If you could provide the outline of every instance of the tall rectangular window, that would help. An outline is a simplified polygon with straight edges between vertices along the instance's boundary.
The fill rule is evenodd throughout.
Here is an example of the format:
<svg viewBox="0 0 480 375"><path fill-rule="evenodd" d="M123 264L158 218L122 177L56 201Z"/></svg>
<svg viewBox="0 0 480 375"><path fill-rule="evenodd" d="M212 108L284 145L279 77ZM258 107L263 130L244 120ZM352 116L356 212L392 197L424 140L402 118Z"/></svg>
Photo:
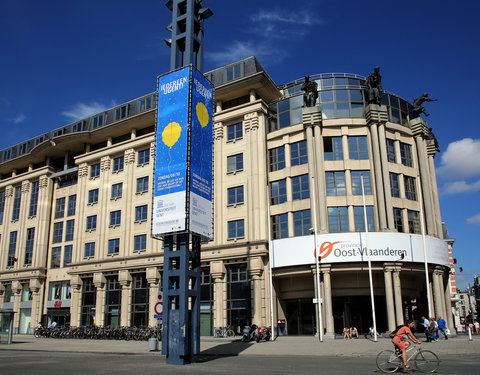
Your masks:
<svg viewBox="0 0 480 375"><path fill-rule="evenodd" d="M110 239L108 242L108 255L118 255L119 253L119 247L120 239L118 238L114 238L116 239Z"/></svg>
<svg viewBox="0 0 480 375"><path fill-rule="evenodd" d="M281 179L283 180L275 181L271 182L271 188L270 195L271 203L272 205L279 204L283 203L287 201L286 179Z"/></svg>
<svg viewBox="0 0 480 375"><path fill-rule="evenodd" d="M137 327L148 327L149 307L149 296L148 298L149 288L148 282L145 273L136 273L132 275L132 287L131 310L131 322L132 326Z"/></svg>
<svg viewBox="0 0 480 375"><path fill-rule="evenodd" d="M5 191L0 191L0 225L3 224L3 220L5 208Z"/></svg>
<svg viewBox="0 0 480 375"><path fill-rule="evenodd" d="M345 178L345 171L337 171L335 172L326 172L326 186L327 196L342 196L346 195Z"/></svg>
<svg viewBox="0 0 480 375"><path fill-rule="evenodd" d="M294 236L302 236L307 235L311 233L310 229L311 227L311 218L310 209L306 209L308 210L305 210L293 212L294 228Z"/></svg>
<svg viewBox="0 0 480 375"><path fill-rule="evenodd" d="M292 200L298 200L307 199L310 197L309 190L309 183L308 174L304 174L304 175L295 176L291 178L292 188Z"/></svg>
<svg viewBox="0 0 480 375"><path fill-rule="evenodd" d="M239 153L241 154L232 155L227 157L227 173L230 173L243 170L243 154Z"/></svg>
<svg viewBox="0 0 480 375"><path fill-rule="evenodd" d="M73 245L66 245L64 248L64 266L70 265L72 262Z"/></svg>
<svg viewBox="0 0 480 375"><path fill-rule="evenodd" d="M91 189L93 190L89 190L88 195L88 204L91 205L98 203L99 191L99 189Z"/></svg>
<svg viewBox="0 0 480 375"><path fill-rule="evenodd" d="M15 256L16 254L17 232L18 231L11 231L10 234L9 242L8 253L7 267L13 267L16 261L17 260Z"/></svg>
<svg viewBox="0 0 480 375"><path fill-rule="evenodd" d="M348 232L349 228L348 227L348 214L347 207L328 207L329 232L333 233L340 232Z"/></svg>
<svg viewBox="0 0 480 375"><path fill-rule="evenodd" d="M95 129L99 127L103 126L103 114L98 116L97 116L93 118L93 121L92 128Z"/></svg>
<svg viewBox="0 0 480 375"><path fill-rule="evenodd" d="M149 185L149 178L150 177L146 176L137 179L136 188L136 194L142 194L148 191Z"/></svg>
<svg viewBox="0 0 480 375"><path fill-rule="evenodd" d="M73 216L75 215L76 207L76 195L74 194L75 195L71 195L68 197L67 216Z"/></svg>
<svg viewBox="0 0 480 375"><path fill-rule="evenodd" d="M400 148L401 158L402 164L409 167L413 167L413 165L412 146L408 144L401 142L400 143Z"/></svg>
<svg viewBox="0 0 480 375"><path fill-rule="evenodd" d="M55 219L63 218L65 214L65 197L60 198L56 199L55 212Z"/></svg>
<svg viewBox="0 0 480 375"><path fill-rule="evenodd" d="M323 137L324 155L324 160L329 161L339 160L343 160L343 156L342 137Z"/></svg>
<svg viewBox="0 0 480 375"><path fill-rule="evenodd" d="M110 227L112 227L119 226L121 223L121 210L117 210L115 211L111 211L110 214Z"/></svg>
<svg viewBox="0 0 480 375"><path fill-rule="evenodd" d="M113 159L113 167L112 171L115 173L117 173L124 170L124 156L120 156Z"/></svg>
<svg viewBox="0 0 480 375"><path fill-rule="evenodd" d="M307 141L303 140L302 141L290 144L291 156L291 166L301 165L304 164L308 163L307 146L306 142Z"/></svg>
<svg viewBox="0 0 480 375"><path fill-rule="evenodd" d="M238 238L242 238L246 235L245 234L244 220L242 219L238 220L230 221L226 224L228 224L228 237L229 239Z"/></svg>
<svg viewBox="0 0 480 375"><path fill-rule="evenodd" d="M287 212L282 214L276 215L271 216L272 235L274 240L275 239L288 238L288 216Z"/></svg>
<svg viewBox="0 0 480 375"><path fill-rule="evenodd" d="M26 242L25 252L24 265L31 265L32 263L34 245L35 227L33 227L27 229Z"/></svg>
<svg viewBox="0 0 480 375"><path fill-rule="evenodd" d="M140 205L142 206L137 206L135 209L135 222L139 222L146 221L147 219L148 213L148 209L147 205Z"/></svg>
<svg viewBox="0 0 480 375"><path fill-rule="evenodd" d="M36 216L37 212L38 201L39 187L39 180L32 182L31 187L30 205L29 208L29 217L33 217Z"/></svg>
<svg viewBox="0 0 480 375"><path fill-rule="evenodd" d="M12 221L16 221L19 219L21 202L21 186L16 186L14 192L14 199L12 213Z"/></svg>
<svg viewBox="0 0 480 375"><path fill-rule="evenodd" d="M63 222L56 222L58 223L54 223L53 237L52 241L53 243L57 243L62 242L63 232Z"/></svg>
<svg viewBox="0 0 480 375"><path fill-rule="evenodd" d="M396 197L400 198L400 193L399 176L398 174L390 172L390 179L391 191L392 197Z"/></svg>
<svg viewBox="0 0 480 375"><path fill-rule="evenodd" d="M140 235L135 235L134 238L134 251L142 251L146 250L146 235L144 234Z"/></svg>
<svg viewBox="0 0 480 375"><path fill-rule="evenodd" d="M59 268L61 263L61 248L59 245L58 247L54 247L52 248L51 263L51 268Z"/></svg>
<svg viewBox="0 0 480 375"><path fill-rule="evenodd" d="M387 154L387 158L388 162L395 163L397 163L396 162L395 141L387 138L386 141Z"/></svg>
<svg viewBox="0 0 480 375"><path fill-rule="evenodd" d="M368 156L367 137L365 136L348 136L349 154L349 158L352 160L367 160Z"/></svg>
<svg viewBox="0 0 480 375"><path fill-rule="evenodd" d="M242 122L230 125L227 126L227 141L231 141L235 140L240 139L243 137L243 133Z"/></svg>
<svg viewBox="0 0 480 375"><path fill-rule="evenodd" d="M228 202L228 205L231 205L244 203L244 185L230 188L227 189Z"/></svg>
<svg viewBox="0 0 480 375"><path fill-rule="evenodd" d="M402 209L394 207L393 210L394 218L394 222L395 228L399 233L404 232L403 218Z"/></svg>
<svg viewBox="0 0 480 375"><path fill-rule="evenodd" d="M284 169L286 165L285 162L285 150L284 146L279 146L281 147L274 148L269 150L269 171L275 171L279 170Z"/></svg>
<svg viewBox="0 0 480 375"><path fill-rule="evenodd" d="M142 165L148 164L150 159L150 149L146 149L138 152L138 161L137 165L141 166Z"/></svg>
<svg viewBox="0 0 480 375"><path fill-rule="evenodd" d="M90 242L92 243L85 243L85 249L84 258L90 258L94 257L95 253L95 242Z"/></svg>
<svg viewBox="0 0 480 375"><path fill-rule="evenodd" d="M417 200L416 184L416 180L415 177L405 176L404 177L405 193L405 197L410 200Z"/></svg>
<svg viewBox="0 0 480 375"><path fill-rule="evenodd" d="M362 184L361 179L363 175L363 179L364 191L365 195L371 195L372 193L372 188L370 176L370 171L366 170L364 171L352 171L351 173L352 185L352 194L355 195L362 195Z"/></svg>
<svg viewBox="0 0 480 375"><path fill-rule="evenodd" d="M419 234L421 233L420 220L419 212L417 211L407 210L409 231L411 233Z"/></svg>
<svg viewBox="0 0 480 375"><path fill-rule="evenodd" d="M87 216L86 221L86 229L87 231L91 231L96 229L97 219L97 215L90 215L92 216Z"/></svg>
<svg viewBox="0 0 480 375"><path fill-rule="evenodd" d="M73 241L74 235L74 226L75 220L71 219L73 220L70 220L66 221L65 239L66 243L68 241Z"/></svg>
<svg viewBox="0 0 480 375"><path fill-rule="evenodd" d="M362 206L354 206L354 211L355 231L365 232L365 226L364 207ZM374 221L374 213L373 206L366 206L367 219L368 227L368 231L373 231L375 230Z"/></svg>
<svg viewBox="0 0 480 375"><path fill-rule="evenodd" d="M125 105L118 108L116 109L115 114L115 119L116 121L124 118L127 116L127 105Z"/></svg>
<svg viewBox="0 0 480 375"><path fill-rule="evenodd" d="M122 197L123 184L122 183L112 184L111 195L111 199L114 200L118 199Z"/></svg>
<svg viewBox="0 0 480 375"><path fill-rule="evenodd" d="M94 179L100 176L100 163L95 163L97 164L92 164L90 168L90 178L93 179Z"/></svg>

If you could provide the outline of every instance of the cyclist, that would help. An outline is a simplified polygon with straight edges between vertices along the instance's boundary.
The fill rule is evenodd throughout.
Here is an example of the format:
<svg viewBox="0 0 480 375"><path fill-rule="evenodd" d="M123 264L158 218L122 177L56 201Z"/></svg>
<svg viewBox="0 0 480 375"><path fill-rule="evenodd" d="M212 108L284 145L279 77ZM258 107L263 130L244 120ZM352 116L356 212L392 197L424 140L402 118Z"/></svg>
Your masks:
<svg viewBox="0 0 480 375"><path fill-rule="evenodd" d="M407 360L406 349L410 346L410 342L404 340L406 335L412 341L418 344L421 344L421 341L416 338L412 333L411 329L413 328L414 324L411 320L407 320L404 325L404 326L399 329L398 330L392 340L392 344L402 352L402 356L403 366L405 370L410 370L410 368L407 364Z"/></svg>

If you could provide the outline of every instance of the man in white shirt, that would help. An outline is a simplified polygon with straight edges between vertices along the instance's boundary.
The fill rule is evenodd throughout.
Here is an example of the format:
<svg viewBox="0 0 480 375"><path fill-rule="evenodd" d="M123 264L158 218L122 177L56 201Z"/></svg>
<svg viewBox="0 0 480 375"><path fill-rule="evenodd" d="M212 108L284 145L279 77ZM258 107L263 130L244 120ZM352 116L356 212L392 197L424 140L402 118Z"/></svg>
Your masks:
<svg viewBox="0 0 480 375"><path fill-rule="evenodd" d="M429 342L431 341L431 339L429 331L430 323L429 324L429 319L425 318L425 316L422 316L421 319L423 320L423 324L426 337L426 341Z"/></svg>

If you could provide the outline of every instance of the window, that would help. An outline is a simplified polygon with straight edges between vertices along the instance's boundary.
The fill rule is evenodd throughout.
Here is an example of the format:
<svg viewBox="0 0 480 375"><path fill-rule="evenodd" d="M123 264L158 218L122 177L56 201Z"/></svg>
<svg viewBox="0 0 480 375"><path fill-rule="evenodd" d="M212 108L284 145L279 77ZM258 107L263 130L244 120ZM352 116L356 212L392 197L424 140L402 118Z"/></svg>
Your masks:
<svg viewBox="0 0 480 375"><path fill-rule="evenodd" d="M407 210L408 218L409 233L414 233L419 234L421 233L420 222L419 212L417 211Z"/></svg>
<svg viewBox="0 0 480 375"><path fill-rule="evenodd" d="M368 158L367 140L366 136L348 136L349 152L349 158L352 160L367 160Z"/></svg>
<svg viewBox="0 0 480 375"><path fill-rule="evenodd" d="M122 191L123 185L122 183L112 184L111 197L111 199L114 200L118 199L122 197Z"/></svg>
<svg viewBox="0 0 480 375"><path fill-rule="evenodd" d="M98 116L97 116L93 118L93 121L92 128L95 129L99 127L103 126L103 114Z"/></svg>
<svg viewBox="0 0 480 375"><path fill-rule="evenodd" d="M241 76L241 71L242 63L238 63L238 64L233 65L226 68L227 76L227 81L231 81L231 80L240 78Z"/></svg>
<svg viewBox="0 0 480 375"><path fill-rule="evenodd" d="M363 206L354 206L354 213L355 231L365 232L365 227L364 208ZM374 215L373 206L366 206L366 210L368 227L368 231L373 231L375 230L374 221Z"/></svg>
<svg viewBox="0 0 480 375"><path fill-rule="evenodd" d="M52 241L53 243L57 243L62 242L63 232L63 222L56 222L58 223L54 223L53 237Z"/></svg>
<svg viewBox="0 0 480 375"><path fill-rule="evenodd" d="M116 109L115 114L115 119L117 122L117 120L125 118L127 115L127 105L125 105L118 108Z"/></svg>
<svg viewBox="0 0 480 375"><path fill-rule="evenodd" d="M241 220L237 220L231 221L228 222L228 239L239 238L243 238L245 234L244 231L244 221L242 218Z"/></svg>
<svg viewBox="0 0 480 375"><path fill-rule="evenodd" d="M12 231L14 232L10 232L9 246L8 249L8 256L7 267L13 267L15 263L17 260L15 256L16 252L17 235L17 231Z"/></svg>
<svg viewBox="0 0 480 375"><path fill-rule="evenodd" d="M29 217L33 217L36 216L37 212L38 201L39 185L39 181L33 181L31 185L31 196L30 198Z"/></svg>
<svg viewBox="0 0 480 375"><path fill-rule="evenodd" d="M90 178L93 179L94 179L100 176L100 163L96 163L96 164L91 165L90 170Z"/></svg>
<svg viewBox="0 0 480 375"><path fill-rule="evenodd" d="M119 247L120 239L118 238L114 239L110 239L108 242L108 255L118 255L119 253Z"/></svg>
<svg viewBox="0 0 480 375"><path fill-rule="evenodd" d="M394 219L395 229L399 232L404 232L403 218L402 209L394 207L393 209Z"/></svg>
<svg viewBox="0 0 480 375"><path fill-rule="evenodd" d="M140 235L135 235L134 238L134 251L142 251L146 250L146 235L144 234Z"/></svg>
<svg viewBox="0 0 480 375"><path fill-rule="evenodd" d="M117 172L123 171L124 167L124 156L120 156L113 159L113 170L111 170L115 173L119 173Z"/></svg>
<svg viewBox="0 0 480 375"><path fill-rule="evenodd" d="M148 206L147 205L143 205L141 206L137 206L135 209L135 222L139 222L146 221L147 219L148 212L147 210Z"/></svg>
<svg viewBox="0 0 480 375"><path fill-rule="evenodd" d="M401 160L402 164L409 167L413 167L412 147L411 145L401 142L400 141L400 146Z"/></svg>
<svg viewBox="0 0 480 375"><path fill-rule="evenodd" d="M323 137L324 155L324 160L328 161L339 160L343 160L343 156L342 137Z"/></svg>
<svg viewBox="0 0 480 375"><path fill-rule="evenodd" d="M395 173L390 172L390 179L391 191L392 197L396 197L400 198L400 192L399 179L399 175Z"/></svg>
<svg viewBox="0 0 480 375"><path fill-rule="evenodd" d="M288 237L288 214L286 213L282 213L284 214L274 215L271 218L272 233L273 239L277 239L286 238Z"/></svg>
<svg viewBox="0 0 480 375"><path fill-rule="evenodd" d="M88 204L91 205L98 203L99 189L91 189L93 190L89 190L88 195Z"/></svg>
<svg viewBox="0 0 480 375"><path fill-rule="evenodd" d="M71 216L75 215L76 207L76 195L70 195L68 198L67 216Z"/></svg>
<svg viewBox="0 0 480 375"><path fill-rule="evenodd" d="M347 207L328 207L329 232L333 233L340 232L348 232L348 216Z"/></svg>
<svg viewBox="0 0 480 375"><path fill-rule="evenodd" d="M239 123L238 123L227 126L227 143L228 141L232 141L243 138L243 133L242 122L241 122Z"/></svg>
<svg viewBox="0 0 480 375"><path fill-rule="evenodd" d="M410 200L417 200L416 185L416 181L415 177L405 176L404 177L405 193L405 197Z"/></svg>
<svg viewBox="0 0 480 375"><path fill-rule="evenodd" d="M269 150L269 171L276 171L285 168L285 150L284 146L283 146L275 148Z"/></svg>
<svg viewBox="0 0 480 375"><path fill-rule="evenodd" d="M31 265L32 263L33 252L34 244L35 228L33 227L34 228L29 228L27 229L26 242L25 252L24 265Z"/></svg>
<svg viewBox="0 0 480 375"><path fill-rule="evenodd" d="M248 270L247 263L237 263L235 264L229 264L225 265L226 271L226 302L227 308L226 312L227 318L227 323L234 331L241 332L242 327L249 324L251 321L251 313L252 309L251 304L251 291L252 287Z"/></svg>
<svg viewBox="0 0 480 375"><path fill-rule="evenodd" d="M287 196L286 181L287 180L283 179L282 180L271 182L271 204L273 205L277 204L280 204L287 201Z"/></svg>
<svg viewBox="0 0 480 375"><path fill-rule="evenodd" d="M228 202L228 205L232 205L244 203L244 185L230 188L227 189Z"/></svg>
<svg viewBox="0 0 480 375"><path fill-rule="evenodd" d="M294 228L294 236L302 236L307 235L311 233L310 228L311 230L311 218L310 209L306 209L308 210L305 210L293 212Z"/></svg>
<svg viewBox="0 0 480 375"><path fill-rule="evenodd" d="M68 241L73 241L73 234L75 230L75 220L67 220L67 224L65 228L65 242Z"/></svg>
<svg viewBox="0 0 480 375"><path fill-rule="evenodd" d="M16 221L19 219L21 202L21 186L16 186L14 192L14 199L12 213L12 221Z"/></svg>
<svg viewBox="0 0 480 375"><path fill-rule="evenodd" d="M363 175L363 181L364 191L365 195L371 195L372 193L372 188L370 176L370 171L353 171L351 172L352 184L352 194L355 195L362 195L362 187L361 178Z"/></svg>
<svg viewBox="0 0 480 375"><path fill-rule="evenodd" d="M90 258L94 257L95 253L95 242L90 242L92 243L86 243L85 246L85 251L84 258Z"/></svg>
<svg viewBox="0 0 480 375"><path fill-rule="evenodd" d="M138 194L142 194L148 191L149 183L149 178L150 177L146 176L137 179L136 189L136 193Z"/></svg>
<svg viewBox="0 0 480 375"><path fill-rule="evenodd" d="M61 255L61 247L54 247L52 248L51 263L51 268L58 268L60 267Z"/></svg>
<svg viewBox="0 0 480 375"><path fill-rule="evenodd" d="M136 273L132 275L132 286L131 309L131 325L135 327L148 327L149 307L149 286L146 277L146 273Z"/></svg>
<svg viewBox="0 0 480 375"><path fill-rule="evenodd" d="M65 214L65 197L60 198L56 199L55 212L55 219L63 218Z"/></svg>
<svg viewBox="0 0 480 375"><path fill-rule="evenodd" d="M292 199L294 200L298 200L307 199L310 197L309 190L309 183L308 174L306 174L297 176L291 178L292 188Z"/></svg>
<svg viewBox="0 0 480 375"><path fill-rule="evenodd" d="M64 248L64 266L69 265L72 263L72 258L73 246L71 245L66 245Z"/></svg>
<svg viewBox="0 0 480 375"><path fill-rule="evenodd" d="M395 141L387 138L386 141L387 152L387 156L388 162L396 163L396 162Z"/></svg>
<svg viewBox="0 0 480 375"><path fill-rule="evenodd" d="M147 97L147 98L141 100L140 103L140 112L142 112L151 108L152 106L152 99L151 97Z"/></svg>
<svg viewBox="0 0 480 375"><path fill-rule="evenodd" d="M291 153L291 166L294 166L308 163L307 146L306 141L304 140L299 142L293 143L290 145Z"/></svg>
<svg viewBox="0 0 480 375"><path fill-rule="evenodd" d="M326 172L326 184L327 196L342 196L346 195L345 180L345 172L341 171L335 172Z"/></svg>
<svg viewBox="0 0 480 375"><path fill-rule="evenodd" d="M3 220L5 208L5 191L0 191L0 224L3 224Z"/></svg>
<svg viewBox="0 0 480 375"><path fill-rule="evenodd" d="M88 231L92 231L96 229L97 217L97 215L90 215L92 216L87 216L86 229Z"/></svg>
<svg viewBox="0 0 480 375"><path fill-rule="evenodd" d="M150 157L150 151L149 149L145 149L138 152L138 166L141 166L149 163Z"/></svg>
<svg viewBox="0 0 480 375"><path fill-rule="evenodd" d="M235 154L237 155L232 155L227 157L227 173L231 173L243 170L243 154Z"/></svg>
<svg viewBox="0 0 480 375"><path fill-rule="evenodd" d="M110 227L115 227L120 225L121 223L121 210L118 210L110 212Z"/></svg>

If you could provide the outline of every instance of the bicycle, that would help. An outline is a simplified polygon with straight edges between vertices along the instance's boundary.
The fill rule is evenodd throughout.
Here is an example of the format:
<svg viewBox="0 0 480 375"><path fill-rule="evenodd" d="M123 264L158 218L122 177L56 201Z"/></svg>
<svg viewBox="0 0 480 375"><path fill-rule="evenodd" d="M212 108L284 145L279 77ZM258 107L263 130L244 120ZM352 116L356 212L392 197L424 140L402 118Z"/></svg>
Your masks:
<svg viewBox="0 0 480 375"><path fill-rule="evenodd" d="M407 350L407 365L413 358L414 365L417 370L424 373L432 373L437 371L439 367L440 361L436 354L429 350L424 350L417 345L412 344ZM377 354L376 363L379 370L385 373L394 373L403 367L402 354L401 350L396 349L395 352L392 350L384 350ZM413 350L410 354L409 352Z"/></svg>
<svg viewBox="0 0 480 375"><path fill-rule="evenodd" d="M226 327L218 327L220 328L216 328L215 331L214 337L218 338L219 337L223 337L223 338L227 337L229 338L234 336L235 335L233 330L229 329Z"/></svg>

